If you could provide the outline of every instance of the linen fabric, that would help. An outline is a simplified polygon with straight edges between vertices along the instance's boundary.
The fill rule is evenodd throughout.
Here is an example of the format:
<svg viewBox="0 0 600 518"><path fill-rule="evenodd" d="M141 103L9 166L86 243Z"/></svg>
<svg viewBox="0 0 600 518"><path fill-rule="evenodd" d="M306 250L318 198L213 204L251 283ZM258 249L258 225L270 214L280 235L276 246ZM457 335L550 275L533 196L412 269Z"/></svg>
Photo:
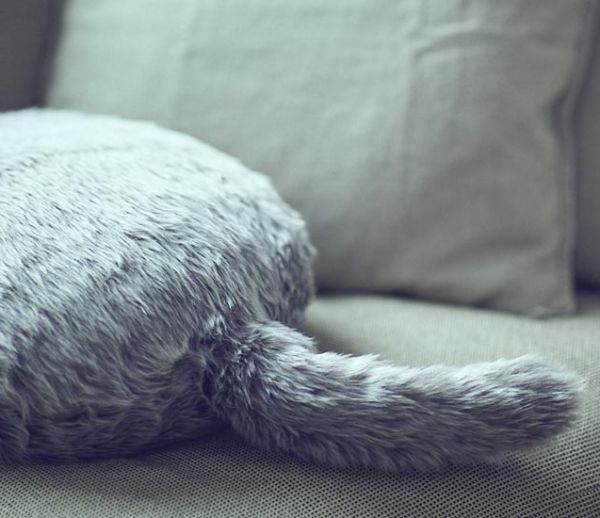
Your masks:
<svg viewBox="0 0 600 518"><path fill-rule="evenodd" d="M576 139L578 155L577 186L577 242L575 252L575 261L576 277L581 283L596 287L600 287L600 119L600 32L599 28L600 14L594 19L596 31L591 48L591 62L587 77L576 109Z"/></svg>
<svg viewBox="0 0 600 518"><path fill-rule="evenodd" d="M0 111L17 109L39 103L45 79L47 51L53 41L53 22L60 11L64 0L1 0L0 5Z"/></svg>
<svg viewBox="0 0 600 518"><path fill-rule="evenodd" d="M305 463L284 455L270 455L248 446L230 433L217 434L211 440L185 444L169 450L131 458L66 465L5 466L0 472L0 514L16 518L81 516L102 518L141 517L232 517L297 518L439 516L447 517L484 516L501 518L516 516L541 516L553 518L597 516L600 509L600 436L597 431L600 426L600 296L582 293L579 315L551 321L533 321L504 314L382 297L347 296L319 298L309 307L304 331L315 336L324 348L353 354L377 352L394 361L415 366L442 363L459 365L536 352L579 371L587 380L579 424L548 447L537 451L512 455L501 466L458 467L438 474L394 475L365 470L328 468Z"/></svg>
<svg viewBox="0 0 600 518"><path fill-rule="evenodd" d="M191 134L238 157L252 169L269 173L284 198L304 215L320 255L316 267L320 289L397 292L536 315L568 314L573 308L570 255L572 247L572 159L567 148L570 87L578 73L589 5L586 0L551 2L543 0L452 0L441 3L433 0L349 0L344 2L252 0L177 0L168 4L159 1L73 0L67 12L48 99L49 105L153 120Z"/></svg>

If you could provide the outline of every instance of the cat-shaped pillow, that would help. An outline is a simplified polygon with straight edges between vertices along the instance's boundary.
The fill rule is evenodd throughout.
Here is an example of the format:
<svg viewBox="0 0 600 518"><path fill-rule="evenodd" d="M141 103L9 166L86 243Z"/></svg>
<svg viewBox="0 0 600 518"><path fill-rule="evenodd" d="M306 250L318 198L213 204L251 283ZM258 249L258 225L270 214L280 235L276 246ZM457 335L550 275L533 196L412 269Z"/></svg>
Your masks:
<svg viewBox="0 0 600 518"><path fill-rule="evenodd" d="M130 454L178 440L196 438L228 424L254 445L292 453L312 461L394 470L439 468L448 464L490 460L508 450L530 446L561 432L572 421L580 382L576 376L531 357L460 367L404 368L370 355L357 357L317 351L311 340L294 329L314 290L311 264L314 254L302 218L282 201L266 178L195 139L145 123L59 111L27 110L0 115L0 458L7 460L39 459L63 461Z"/></svg>

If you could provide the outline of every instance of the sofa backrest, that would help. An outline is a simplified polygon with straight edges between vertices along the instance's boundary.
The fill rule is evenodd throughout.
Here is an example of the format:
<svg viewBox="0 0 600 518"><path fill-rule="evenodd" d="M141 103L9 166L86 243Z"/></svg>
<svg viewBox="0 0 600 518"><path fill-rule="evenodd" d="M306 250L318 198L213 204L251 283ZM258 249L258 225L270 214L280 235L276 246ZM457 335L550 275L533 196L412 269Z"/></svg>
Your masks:
<svg viewBox="0 0 600 518"><path fill-rule="evenodd" d="M0 5L0 110L13 110L41 103L46 84L51 56L63 4L63 0L1 0Z"/></svg>

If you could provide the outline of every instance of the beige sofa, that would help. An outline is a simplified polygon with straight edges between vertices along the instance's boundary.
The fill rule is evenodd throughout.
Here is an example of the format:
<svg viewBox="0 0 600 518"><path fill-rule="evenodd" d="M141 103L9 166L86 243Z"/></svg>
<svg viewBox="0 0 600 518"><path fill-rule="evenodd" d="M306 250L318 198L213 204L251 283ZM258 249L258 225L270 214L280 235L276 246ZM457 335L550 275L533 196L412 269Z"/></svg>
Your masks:
<svg viewBox="0 0 600 518"><path fill-rule="evenodd" d="M450 517L477 516L502 517L600 517L600 293L581 289L577 293L578 310L574 315L542 320L491 310L402 297L393 294L337 293L320 295L309 308L303 330L316 338L321 348L357 354L375 352L405 365L428 365L434 363L462 364L535 352L575 370L588 380L576 426L542 449L508 455L502 464L458 467L440 473L396 475L356 469L340 469L308 464L286 456L266 453L248 446L228 431L207 441L181 445L135 457L69 465L25 465L0 467L0 516L13 517L268 517L376 517L429 516ZM37 35L35 41L11 38L8 46L0 50L0 109L13 109L43 102L44 64L54 65L50 55L52 28L43 24L42 17L56 10L57 2L15 1L0 6L0 35L8 27L21 36L29 31ZM24 53L19 74L14 59L14 52Z"/></svg>
<svg viewBox="0 0 600 518"><path fill-rule="evenodd" d="M600 296L582 292L578 298L581 308L577 317L540 322L490 312L382 297L348 296L318 298L309 310L306 327L327 348L355 353L376 351L405 364L418 365L440 362L459 364L537 351L580 372L589 380L577 426L543 450L510 455L501 466L458 467L442 473L414 475L394 475L362 470L342 470L307 464L290 457L268 454L246 445L230 433L217 436L207 442L188 444L138 457L62 466L51 465L5 466L0 470L0 515L10 517L253 517L377 517L430 516L449 517L479 516L508 517L595 517L600 509L600 444L599 429L600 373Z"/></svg>

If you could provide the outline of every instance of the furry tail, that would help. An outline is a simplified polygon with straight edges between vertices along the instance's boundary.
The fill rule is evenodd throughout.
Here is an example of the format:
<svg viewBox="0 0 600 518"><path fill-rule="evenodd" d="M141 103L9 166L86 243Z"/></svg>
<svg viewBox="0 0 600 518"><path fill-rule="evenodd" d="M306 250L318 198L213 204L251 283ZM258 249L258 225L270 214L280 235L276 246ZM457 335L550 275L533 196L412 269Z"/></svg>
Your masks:
<svg viewBox="0 0 600 518"><path fill-rule="evenodd" d="M308 460L339 465L364 466L393 471L438 469L451 463L477 462L494 460L505 451L531 446L544 441L565 429L574 417L581 382L575 375L547 364L534 356L459 367L437 366L422 368L400 367L371 355L354 357L332 353L316 353L310 339L278 323L247 326L238 343L219 344L219 356L209 389L213 408L233 425L235 430L254 444L265 448L287 451Z"/></svg>

